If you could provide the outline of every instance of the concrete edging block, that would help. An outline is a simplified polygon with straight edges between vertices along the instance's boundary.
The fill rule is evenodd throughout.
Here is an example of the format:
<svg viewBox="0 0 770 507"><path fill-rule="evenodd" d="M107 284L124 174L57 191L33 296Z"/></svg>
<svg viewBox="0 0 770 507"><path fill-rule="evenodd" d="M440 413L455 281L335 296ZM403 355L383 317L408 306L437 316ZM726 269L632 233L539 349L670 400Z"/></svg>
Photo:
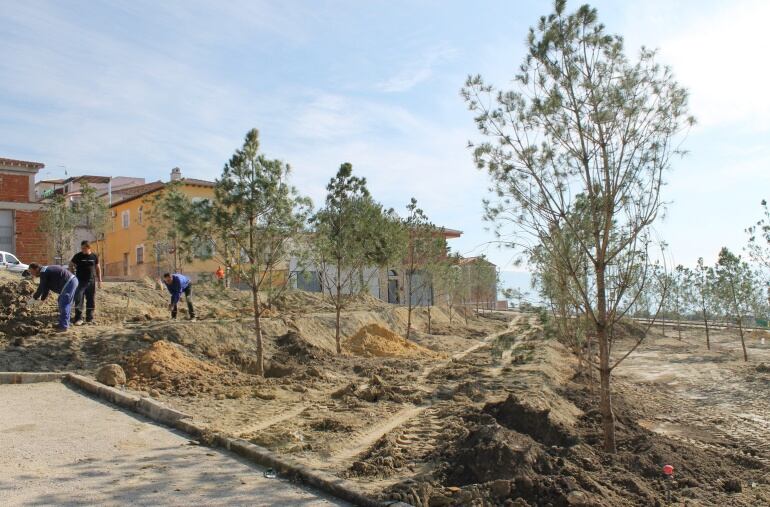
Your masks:
<svg viewBox="0 0 770 507"><path fill-rule="evenodd" d="M155 421L160 422L166 425L174 427L176 422L182 419L190 418L190 416L182 412L166 407L160 403L149 398L140 398L136 406L136 411L143 415L144 415Z"/></svg>
<svg viewBox="0 0 770 507"><path fill-rule="evenodd" d="M0 384L22 384L61 381L68 373L47 372L0 372Z"/></svg>
<svg viewBox="0 0 770 507"><path fill-rule="evenodd" d="M141 402L139 397L100 383L94 380L84 376L76 374L68 374L64 379L65 382L70 383L105 400L132 411L137 412L137 405Z"/></svg>
<svg viewBox="0 0 770 507"><path fill-rule="evenodd" d="M364 507L378 507L384 504L357 491L350 482L330 474L308 468L293 460L281 457L265 448L239 438L233 438L216 435L215 441L218 445L262 466L273 468L282 475L287 475L342 499Z"/></svg>

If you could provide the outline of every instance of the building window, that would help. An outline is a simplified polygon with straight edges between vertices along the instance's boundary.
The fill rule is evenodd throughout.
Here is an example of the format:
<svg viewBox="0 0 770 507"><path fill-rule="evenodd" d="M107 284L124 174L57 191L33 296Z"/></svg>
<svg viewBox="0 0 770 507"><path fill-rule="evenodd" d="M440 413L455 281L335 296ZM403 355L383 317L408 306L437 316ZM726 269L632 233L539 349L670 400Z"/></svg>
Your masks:
<svg viewBox="0 0 770 507"><path fill-rule="evenodd" d="M125 229L129 228L130 222L130 210L126 210L122 212L122 227Z"/></svg>
<svg viewBox="0 0 770 507"><path fill-rule="evenodd" d="M141 245L136 247L136 265L143 264L144 248L144 247L145 246Z"/></svg>
<svg viewBox="0 0 770 507"><path fill-rule="evenodd" d="M138 209L137 223L141 225L143 224L143 206L140 206Z"/></svg>

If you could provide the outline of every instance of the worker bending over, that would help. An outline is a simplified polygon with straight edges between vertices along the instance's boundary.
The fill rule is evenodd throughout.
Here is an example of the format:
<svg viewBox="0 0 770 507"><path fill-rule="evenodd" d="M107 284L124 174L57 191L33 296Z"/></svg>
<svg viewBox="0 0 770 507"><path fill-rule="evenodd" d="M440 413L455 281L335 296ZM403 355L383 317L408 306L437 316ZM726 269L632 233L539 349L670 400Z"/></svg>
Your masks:
<svg viewBox="0 0 770 507"><path fill-rule="evenodd" d="M70 272L59 266L41 266L36 263L31 263L28 269L32 277L40 277L40 283L37 290L33 295L33 299L43 301L47 298L50 291L59 294L58 299L59 316L57 332L65 332L69 329L71 311L73 298L78 286L78 279Z"/></svg>
<svg viewBox="0 0 770 507"><path fill-rule="evenodd" d="M176 319L177 313L177 306L181 298L184 293L190 320L195 319L195 314L192 302L192 283L186 276L176 273L175 274L165 273L163 276L163 280L171 296L171 301L169 307L172 319Z"/></svg>

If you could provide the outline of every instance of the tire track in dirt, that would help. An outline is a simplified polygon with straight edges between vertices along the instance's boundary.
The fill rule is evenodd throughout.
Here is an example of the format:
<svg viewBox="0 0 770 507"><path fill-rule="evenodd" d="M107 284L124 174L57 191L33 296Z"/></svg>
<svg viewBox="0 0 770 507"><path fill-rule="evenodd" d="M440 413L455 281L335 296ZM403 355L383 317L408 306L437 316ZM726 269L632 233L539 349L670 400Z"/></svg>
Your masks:
<svg viewBox="0 0 770 507"><path fill-rule="evenodd" d="M241 437L252 434L293 418L298 416L304 412L310 405L303 404L287 411L278 413L272 417L265 419L243 427L237 432L236 436Z"/></svg>
<svg viewBox="0 0 770 507"><path fill-rule="evenodd" d="M381 423L376 425L361 433L352 441L351 445L329 457L327 462L334 466L338 466L365 452L382 437L398 428L400 432L396 442L403 446L419 440L418 435L424 439L422 446L429 448L431 438L436 440L440 437L439 426L431 423L436 419L436 400L430 399L424 405L409 407L400 410ZM447 361L424 368L418 377L416 389L426 389L424 384L432 373L448 366L485 346L504 333L511 331L521 317L517 316L508 323L506 329L487 335L483 340L464 350L455 354ZM413 419L427 411L428 417L428 427L417 429L423 422L412 423Z"/></svg>

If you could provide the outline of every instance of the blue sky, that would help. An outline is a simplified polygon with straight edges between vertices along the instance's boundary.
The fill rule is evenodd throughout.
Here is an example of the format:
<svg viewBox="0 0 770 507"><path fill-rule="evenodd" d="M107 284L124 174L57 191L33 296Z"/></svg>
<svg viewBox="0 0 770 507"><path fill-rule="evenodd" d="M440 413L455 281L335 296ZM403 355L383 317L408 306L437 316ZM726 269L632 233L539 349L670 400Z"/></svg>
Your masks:
<svg viewBox="0 0 770 507"><path fill-rule="evenodd" d="M351 161L355 172L367 177L373 196L400 211L414 195L435 223L465 231L452 247L467 255L485 253L504 270L512 270L511 254L488 244L492 237L481 220L481 199L486 195L487 177L474 169L466 142L478 138L472 119L458 93L468 73L478 73L501 87L509 83L522 59L527 28L550 11L550 1L367 1L260 2L256 1L0 1L0 156L45 162L44 178L73 174L139 175L151 180L168 178L171 167L180 166L185 176L214 179L250 127L260 128L264 153L292 164L296 186L321 204L326 183L342 162ZM712 262L722 244L740 251L746 240L742 230L760 216L759 200L770 195L770 72L765 64L770 50L765 24L770 17L770 3L761 1L679 1L593 2L609 31L625 35L629 54L643 45L659 48L661 60L671 65L679 81L691 90L691 110L699 122L684 143L691 155L675 163L663 195L670 203L665 219L656 225L659 235L669 242L675 263L693 264L700 255Z"/></svg>

